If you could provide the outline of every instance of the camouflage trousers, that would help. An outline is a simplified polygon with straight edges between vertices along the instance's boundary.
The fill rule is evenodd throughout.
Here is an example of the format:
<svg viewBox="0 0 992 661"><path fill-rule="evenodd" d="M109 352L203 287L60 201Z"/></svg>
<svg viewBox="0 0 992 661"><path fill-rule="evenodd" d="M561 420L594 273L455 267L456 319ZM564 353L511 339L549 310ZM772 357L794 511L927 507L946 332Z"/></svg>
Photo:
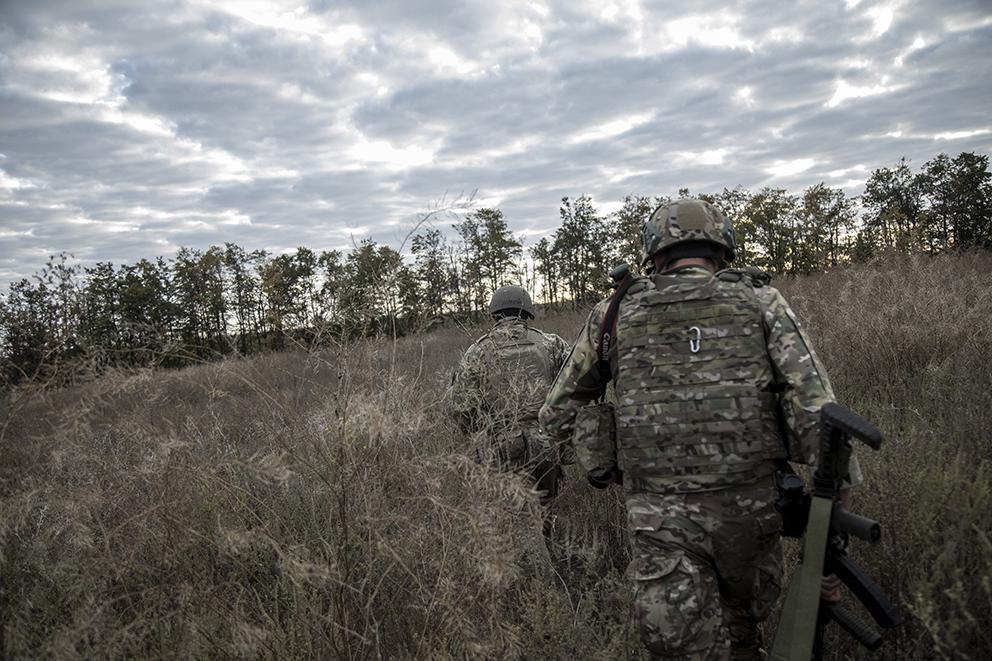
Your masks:
<svg viewBox="0 0 992 661"><path fill-rule="evenodd" d="M780 538L781 517L774 507L777 492L770 482L710 492L668 495L650 494L628 494L626 503L634 553L626 574L634 583L634 614L642 641L655 659L694 660L761 659L759 623L767 618L781 591L783 566Z"/></svg>

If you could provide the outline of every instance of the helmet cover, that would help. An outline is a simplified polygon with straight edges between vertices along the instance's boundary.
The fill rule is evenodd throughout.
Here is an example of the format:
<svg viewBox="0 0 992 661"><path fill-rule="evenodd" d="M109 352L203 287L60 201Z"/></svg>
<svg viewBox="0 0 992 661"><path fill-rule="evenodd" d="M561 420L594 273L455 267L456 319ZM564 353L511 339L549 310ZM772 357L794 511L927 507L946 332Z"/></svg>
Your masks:
<svg viewBox="0 0 992 661"><path fill-rule="evenodd" d="M717 245L725 251L725 262L731 262L735 258L736 244L734 229L728 218L715 206L702 200L690 199L670 204L658 206L644 224L642 231L642 266L648 263L655 254L668 250L674 246L691 242L702 242Z"/></svg>

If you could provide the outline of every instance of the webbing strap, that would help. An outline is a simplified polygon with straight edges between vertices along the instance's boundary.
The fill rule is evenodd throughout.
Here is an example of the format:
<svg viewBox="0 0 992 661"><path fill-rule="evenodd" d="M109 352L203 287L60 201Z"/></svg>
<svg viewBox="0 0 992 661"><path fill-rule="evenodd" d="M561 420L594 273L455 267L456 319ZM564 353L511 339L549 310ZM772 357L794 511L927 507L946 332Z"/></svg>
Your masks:
<svg viewBox="0 0 992 661"><path fill-rule="evenodd" d="M617 286L612 296L601 324L597 347L597 354L599 359L598 368L604 381L608 381L612 376L607 356L615 336L616 326L620 302L635 279L628 273Z"/></svg>
<svg viewBox="0 0 992 661"><path fill-rule="evenodd" d="M819 608L824 561L833 503L831 499L819 497L811 497L809 518L804 538L802 566L794 575L782 609L782 613L770 655L771 661L809 661L811 657Z"/></svg>

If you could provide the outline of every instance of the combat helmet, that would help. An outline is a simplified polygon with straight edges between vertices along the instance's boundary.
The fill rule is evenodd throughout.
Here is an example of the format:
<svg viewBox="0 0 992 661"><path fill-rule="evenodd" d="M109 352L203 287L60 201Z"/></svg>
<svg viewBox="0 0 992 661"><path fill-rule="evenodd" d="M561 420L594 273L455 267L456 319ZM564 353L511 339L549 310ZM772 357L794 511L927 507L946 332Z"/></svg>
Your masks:
<svg viewBox="0 0 992 661"><path fill-rule="evenodd" d="M527 319L536 317L534 307L531 298L527 292L521 287L513 285L509 285L501 287L494 292L489 303L489 314L494 315L505 310L519 310L525 313Z"/></svg>
<svg viewBox="0 0 992 661"><path fill-rule="evenodd" d="M689 199L659 206L644 224L642 231L642 266L648 263L657 252L669 251L676 246L688 244L709 244L723 249L724 253L723 261L730 262L735 259L736 245L734 229L728 218L714 205L698 199Z"/></svg>

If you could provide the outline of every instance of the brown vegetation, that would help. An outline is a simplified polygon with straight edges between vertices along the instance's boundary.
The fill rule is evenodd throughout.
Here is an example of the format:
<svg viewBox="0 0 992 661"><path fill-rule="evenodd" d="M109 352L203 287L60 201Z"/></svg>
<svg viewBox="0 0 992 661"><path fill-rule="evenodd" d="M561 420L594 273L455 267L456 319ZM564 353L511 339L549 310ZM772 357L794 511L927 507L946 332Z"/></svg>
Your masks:
<svg viewBox="0 0 992 661"><path fill-rule="evenodd" d="M555 559L544 546L537 502L518 480L486 471L463 455L464 442L444 414L443 395L458 354L478 334L479 328L447 328L425 335L237 359L174 371L121 371L72 389L9 393L0 432L0 652L5 656L103 657L538 658L642 658L629 620L630 593L621 573L628 556L619 490L592 492L573 468L557 504ZM982 659L992 650L987 620L992 604L992 467L988 426L992 406L992 294L987 285L992 259L987 255L906 258L776 282L809 326L841 402L874 421L888 436L880 453L860 452L868 481L856 496L856 510L883 522L886 536L877 548L855 543L852 554L911 615L909 625L891 635L877 659ZM572 313L540 320L540 326L572 339L582 316ZM851 642L832 634L830 659L865 657Z"/></svg>

